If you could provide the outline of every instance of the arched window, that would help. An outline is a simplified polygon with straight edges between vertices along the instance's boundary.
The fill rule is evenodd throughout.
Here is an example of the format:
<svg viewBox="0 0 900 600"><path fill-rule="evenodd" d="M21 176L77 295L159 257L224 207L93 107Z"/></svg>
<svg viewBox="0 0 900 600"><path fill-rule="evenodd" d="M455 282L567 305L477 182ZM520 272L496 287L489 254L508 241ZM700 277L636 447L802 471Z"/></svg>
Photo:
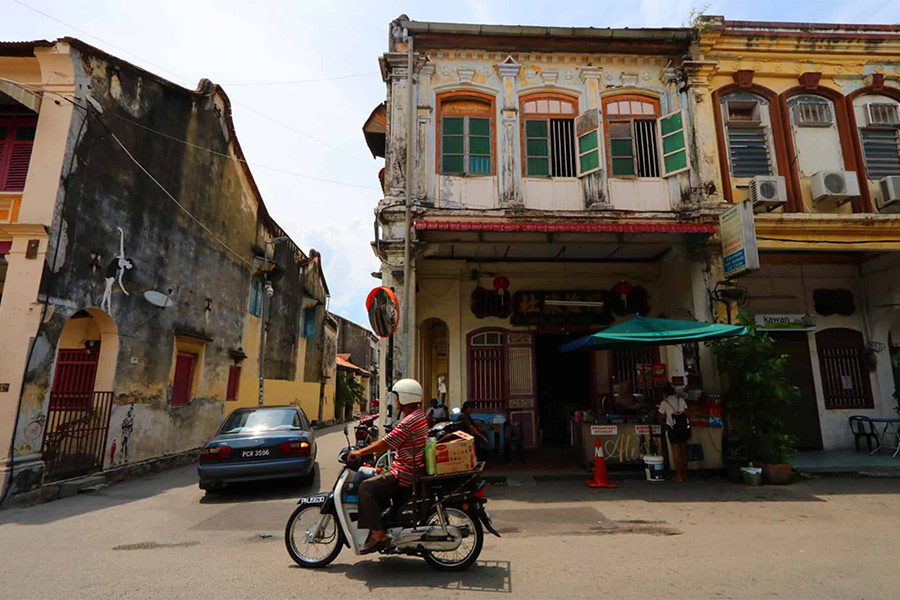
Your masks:
<svg viewBox="0 0 900 600"><path fill-rule="evenodd" d="M877 180L890 176L900 176L900 140L898 140L898 128L900 128L900 103L891 97L871 94L857 97L853 100L853 105L868 179Z"/></svg>
<svg viewBox="0 0 900 600"><path fill-rule="evenodd" d="M494 116L493 99L485 94L471 93L438 96L438 103L440 130L438 137L439 173L449 175L489 175L493 173L494 136L493 127Z"/></svg>
<svg viewBox="0 0 900 600"><path fill-rule="evenodd" d="M797 157L799 172L802 177L809 177L820 171L843 171L845 166L833 103L827 98L816 95L803 94L789 98L787 102L794 146Z"/></svg>
<svg viewBox="0 0 900 600"><path fill-rule="evenodd" d="M607 143L609 171L613 177L660 177L660 160L657 127L657 120L660 115L658 100L638 95L608 97L603 101Z"/></svg>
<svg viewBox="0 0 900 600"><path fill-rule="evenodd" d="M769 102L762 97L752 93L743 91L724 94L720 101L728 152L728 162L732 178L747 178L758 176L778 175L775 162Z"/></svg>
<svg viewBox="0 0 900 600"><path fill-rule="evenodd" d="M575 128L574 124L577 113L577 103L575 99L560 95L532 95L524 97L521 101L522 122L524 145L524 159L525 175L529 177L576 177Z"/></svg>

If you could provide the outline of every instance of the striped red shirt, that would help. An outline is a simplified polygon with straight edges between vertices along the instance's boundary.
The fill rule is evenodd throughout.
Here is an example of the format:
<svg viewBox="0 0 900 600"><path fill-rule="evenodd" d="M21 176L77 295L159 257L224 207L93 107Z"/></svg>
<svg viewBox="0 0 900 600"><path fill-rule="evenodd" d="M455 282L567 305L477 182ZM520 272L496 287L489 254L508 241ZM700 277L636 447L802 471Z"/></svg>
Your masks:
<svg viewBox="0 0 900 600"><path fill-rule="evenodd" d="M425 413L421 409L417 409L401 420L392 431L383 438L386 443L397 452L391 466L391 472L397 479L401 486L408 487L412 486L414 474L420 477L424 472L425 459L424 455L426 438L428 433L428 425Z"/></svg>

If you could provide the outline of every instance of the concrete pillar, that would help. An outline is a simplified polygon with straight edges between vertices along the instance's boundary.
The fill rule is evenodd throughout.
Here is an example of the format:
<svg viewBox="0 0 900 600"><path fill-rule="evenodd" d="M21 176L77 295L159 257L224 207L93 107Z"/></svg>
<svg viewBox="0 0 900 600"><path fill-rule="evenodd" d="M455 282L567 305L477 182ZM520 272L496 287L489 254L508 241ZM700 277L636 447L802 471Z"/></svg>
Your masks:
<svg viewBox="0 0 900 600"><path fill-rule="evenodd" d="M518 100L516 82L521 66L511 56L496 66L502 81L502 89L500 100L497 137L497 168L498 196L501 207L521 206L525 202L522 188L521 169L519 162L520 153Z"/></svg>

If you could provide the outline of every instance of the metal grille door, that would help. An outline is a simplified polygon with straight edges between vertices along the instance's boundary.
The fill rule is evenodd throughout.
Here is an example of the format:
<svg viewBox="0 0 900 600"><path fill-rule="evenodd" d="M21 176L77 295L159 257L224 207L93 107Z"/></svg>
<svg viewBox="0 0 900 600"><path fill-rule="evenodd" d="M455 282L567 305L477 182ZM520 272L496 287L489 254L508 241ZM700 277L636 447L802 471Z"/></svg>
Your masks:
<svg viewBox="0 0 900 600"><path fill-rule="evenodd" d="M480 408L503 408L504 400L503 384L504 376L503 360L504 346L471 348L473 387L472 400L477 401Z"/></svg>
<svg viewBox="0 0 900 600"><path fill-rule="evenodd" d="M98 471L102 466L110 416L113 392L94 392L88 395L88 402L84 404L83 395L78 396L79 407L74 409L71 395L65 392L52 392L42 447L42 456L46 466L46 480L58 480Z"/></svg>
<svg viewBox="0 0 900 600"><path fill-rule="evenodd" d="M90 407L92 394L94 387L99 356L99 349L92 350L82 349L59 349L51 395L51 409L84 409Z"/></svg>

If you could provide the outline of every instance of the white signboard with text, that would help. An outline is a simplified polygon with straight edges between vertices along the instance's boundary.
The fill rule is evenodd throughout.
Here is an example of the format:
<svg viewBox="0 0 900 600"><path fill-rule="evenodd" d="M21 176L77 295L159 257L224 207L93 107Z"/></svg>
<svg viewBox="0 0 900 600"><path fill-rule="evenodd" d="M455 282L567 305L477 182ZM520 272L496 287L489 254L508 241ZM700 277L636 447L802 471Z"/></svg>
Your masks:
<svg viewBox="0 0 900 600"><path fill-rule="evenodd" d="M724 272L726 278L730 279L759 268L759 259L756 241L755 224L752 205L748 200L733 206L720 215L719 222L719 231L722 245Z"/></svg>

